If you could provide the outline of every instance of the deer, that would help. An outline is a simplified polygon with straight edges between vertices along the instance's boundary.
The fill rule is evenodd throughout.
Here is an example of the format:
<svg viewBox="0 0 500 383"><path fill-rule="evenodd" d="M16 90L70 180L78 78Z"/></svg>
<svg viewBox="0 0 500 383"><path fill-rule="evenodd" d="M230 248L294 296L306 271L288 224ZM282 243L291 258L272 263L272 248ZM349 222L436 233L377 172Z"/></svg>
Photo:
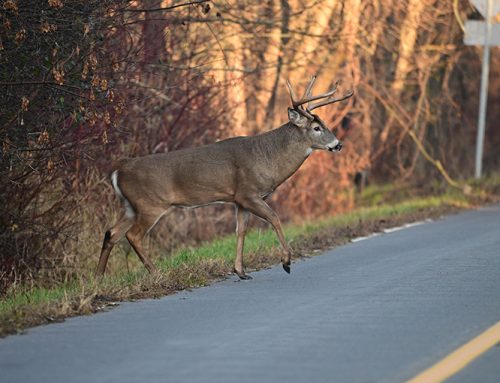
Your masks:
<svg viewBox="0 0 500 383"><path fill-rule="evenodd" d="M236 253L233 272L242 280L253 279L245 271L243 260L243 251L250 213L269 223L273 228L280 243L282 268L289 274L291 269L291 251L286 241L279 217L266 201L277 188L297 171L313 151L320 150L339 153L343 145L321 118L311 112L315 109L351 98L354 93L351 89L339 98L334 98L339 82L328 92L313 96L312 90L317 76L312 76L302 97L298 99L289 81L285 81L293 104L288 109L288 122L275 129L252 136L233 137L203 146L121 160L112 170L110 177L112 186L125 210L123 216L105 234L96 274L100 276L104 275L110 252L114 246L124 235L147 270L152 274L157 271L142 247L143 239L162 217L173 207L190 208L217 203L230 203L236 206Z"/></svg>

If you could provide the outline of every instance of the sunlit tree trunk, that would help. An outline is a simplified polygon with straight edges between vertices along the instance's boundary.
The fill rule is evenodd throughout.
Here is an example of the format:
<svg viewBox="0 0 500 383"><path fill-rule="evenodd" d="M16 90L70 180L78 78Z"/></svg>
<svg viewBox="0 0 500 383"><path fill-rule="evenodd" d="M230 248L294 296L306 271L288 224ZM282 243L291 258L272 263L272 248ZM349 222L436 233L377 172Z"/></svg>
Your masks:
<svg viewBox="0 0 500 383"><path fill-rule="evenodd" d="M270 53L275 55L270 59L275 59L276 64L273 73L273 80L271 84L269 95L265 112L265 126L271 128L276 124L275 112L275 107L279 92L283 81L281 81L284 64L284 60L286 60L286 47L290 39L289 34L290 12L290 3L286 0L280 0L280 14L281 26L278 33L273 33L274 41L273 41L279 49L274 49Z"/></svg>
<svg viewBox="0 0 500 383"><path fill-rule="evenodd" d="M284 0L270 0L268 4L263 16L264 20L270 24L266 29L265 35L260 39L259 52L257 55L253 52L249 52L249 60L256 72L248 78L247 86L250 91L247 104L247 115L249 120L254 122L254 132L265 130L274 127L275 122L273 117L268 115L270 104L274 104L273 93L276 83L281 76L281 70L284 47L287 41L283 42L283 29L287 29L287 19L283 20L283 13L287 14L288 1Z"/></svg>
<svg viewBox="0 0 500 383"><path fill-rule="evenodd" d="M396 63L394 80L391 87L396 100L403 89L407 76L412 68L412 57L417 39L421 18L426 2L422 0L408 0L407 12L399 33L400 41L398 52L398 59ZM394 116L391 111L388 118L380 135L380 152L384 149L389 137L390 131L394 124Z"/></svg>
<svg viewBox="0 0 500 383"><path fill-rule="evenodd" d="M399 56L396 67L395 79L392 85L393 90L397 96L404 86L407 74L412 70L412 56L416 42L422 14L427 1L419 0L408 0L408 11L405 19L402 25L400 35Z"/></svg>
<svg viewBox="0 0 500 383"><path fill-rule="evenodd" d="M304 32L311 36L303 39L299 42L300 46L296 55L294 65L297 69L290 72L289 76L292 82L296 87L303 86L309 79L320 67L324 56L330 65L335 66L335 62L336 52L328 52L328 45L325 41L325 37L329 35L330 31L330 22L334 16L335 11L338 4L338 0L327 0L307 11L307 17L311 20L310 25ZM322 76L319 80L317 86L318 91L321 91L329 85L328 80ZM294 28L301 29L301 24L293 23Z"/></svg>
<svg viewBox="0 0 500 383"><path fill-rule="evenodd" d="M235 135L247 135L251 133L249 124L246 123L246 117L245 88L242 73L244 66L242 39L239 31L234 30L229 32L230 36L225 42L224 47L227 67L224 73L226 86L225 89L225 97L232 113Z"/></svg>

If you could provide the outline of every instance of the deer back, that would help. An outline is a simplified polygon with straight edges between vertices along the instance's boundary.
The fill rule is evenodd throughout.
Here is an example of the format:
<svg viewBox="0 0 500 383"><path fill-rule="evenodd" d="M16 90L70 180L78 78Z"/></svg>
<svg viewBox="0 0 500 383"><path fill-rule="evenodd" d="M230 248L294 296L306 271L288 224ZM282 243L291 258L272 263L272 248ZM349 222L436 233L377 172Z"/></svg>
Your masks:
<svg viewBox="0 0 500 383"><path fill-rule="evenodd" d="M131 159L121 163L118 169L118 184L122 192L134 208L134 204L194 206L217 202L233 202L236 194L250 192L262 195L270 193L296 171L307 157L307 143L302 142L303 138L300 130L291 124L286 124L279 128L253 137L235 137L209 145Z"/></svg>

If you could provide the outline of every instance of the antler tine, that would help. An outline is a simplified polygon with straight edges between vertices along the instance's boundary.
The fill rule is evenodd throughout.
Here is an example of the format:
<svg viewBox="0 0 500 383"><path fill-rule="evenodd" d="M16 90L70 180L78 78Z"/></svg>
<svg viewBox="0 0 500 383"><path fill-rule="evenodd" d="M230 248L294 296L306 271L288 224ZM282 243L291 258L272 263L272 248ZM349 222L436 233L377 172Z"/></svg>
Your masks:
<svg viewBox="0 0 500 383"><path fill-rule="evenodd" d="M302 98L302 99L306 99L311 96L311 92L314 85L315 81L317 77L317 75L313 75L306 89Z"/></svg>
<svg viewBox="0 0 500 383"><path fill-rule="evenodd" d="M295 95L295 93L289 80L286 80L286 82L289 92L291 98L292 104L294 107L295 108L299 106L301 104L298 104Z"/></svg>
<svg viewBox="0 0 500 383"><path fill-rule="evenodd" d="M328 99L308 106L308 108L307 108L309 112L319 107L344 100L350 98L354 94L354 90L349 90L343 97L335 99Z"/></svg>

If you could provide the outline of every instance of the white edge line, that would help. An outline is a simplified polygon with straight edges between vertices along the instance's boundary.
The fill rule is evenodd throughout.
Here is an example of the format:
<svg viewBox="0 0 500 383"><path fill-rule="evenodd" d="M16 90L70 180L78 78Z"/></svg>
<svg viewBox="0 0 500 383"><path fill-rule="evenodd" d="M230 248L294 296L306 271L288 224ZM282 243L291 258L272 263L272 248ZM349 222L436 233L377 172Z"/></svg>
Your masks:
<svg viewBox="0 0 500 383"><path fill-rule="evenodd" d="M383 233L377 232L376 232L367 236L354 238L352 239L351 240L352 243L358 242L364 240L375 237L382 234Z"/></svg>
<svg viewBox="0 0 500 383"><path fill-rule="evenodd" d="M379 235L386 233L390 233L420 225L434 221L431 219L426 219L426 220L414 222L391 228L389 228L385 229L380 232L376 232L371 234L367 236L359 237L351 239L350 243L353 243L361 241L372 238Z"/></svg>

